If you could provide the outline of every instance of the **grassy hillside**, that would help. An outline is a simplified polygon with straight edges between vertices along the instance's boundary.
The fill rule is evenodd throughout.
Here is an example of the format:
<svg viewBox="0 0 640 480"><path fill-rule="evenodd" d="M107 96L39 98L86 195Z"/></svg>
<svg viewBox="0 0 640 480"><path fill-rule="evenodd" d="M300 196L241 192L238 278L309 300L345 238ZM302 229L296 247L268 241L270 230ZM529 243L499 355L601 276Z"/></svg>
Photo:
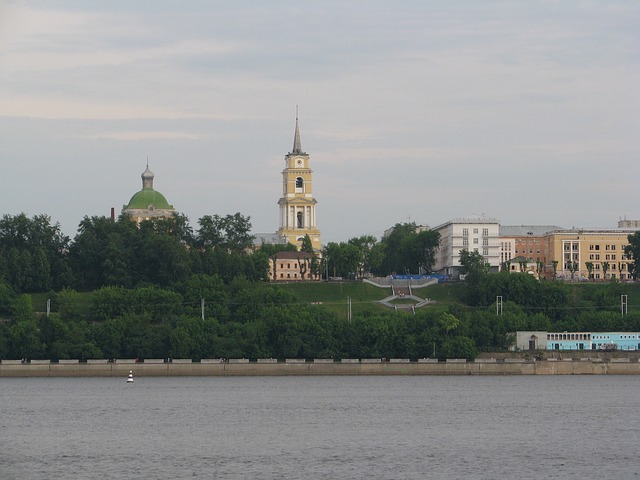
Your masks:
<svg viewBox="0 0 640 480"><path fill-rule="evenodd" d="M318 304L342 317L346 317L348 309L346 300L351 297L352 314L359 314L371 311L383 311L388 309L378 302L391 294L390 289L377 287L367 283L355 282L342 282L300 283L278 284L278 287L293 293L300 304ZM628 308L630 312L640 309L640 284L577 283L569 286L573 291L573 302L593 302L605 292L609 292L610 298L618 299L620 294L628 295ZM435 301L435 305L427 308L445 308L453 304L463 303L462 295L464 284L437 284L414 290L415 295ZM79 292L75 300L80 303L75 307L83 314L90 316L92 292ZM46 311L46 303L50 293L36 293L31 295L34 309L38 313ZM55 310L55 304L51 307Z"/></svg>

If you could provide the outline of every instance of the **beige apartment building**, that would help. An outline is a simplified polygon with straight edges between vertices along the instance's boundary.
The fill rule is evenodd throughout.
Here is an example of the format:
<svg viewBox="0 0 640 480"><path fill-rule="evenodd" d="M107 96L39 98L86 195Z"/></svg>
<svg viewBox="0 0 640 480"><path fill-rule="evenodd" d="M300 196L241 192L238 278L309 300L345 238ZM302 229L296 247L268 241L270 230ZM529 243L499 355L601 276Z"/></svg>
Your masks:
<svg viewBox="0 0 640 480"><path fill-rule="evenodd" d="M621 228L617 229L582 229L560 230L549 232L545 235L544 249L545 263L545 276L553 279L555 263L555 273L558 278L572 279L572 271L574 267L573 280L614 280L612 279L627 280L631 278L628 267L632 261L625 255L624 248L629 244L628 236L635 233L636 229ZM592 264L590 272L587 263ZM577 261L577 268L573 263Z"/></svg>

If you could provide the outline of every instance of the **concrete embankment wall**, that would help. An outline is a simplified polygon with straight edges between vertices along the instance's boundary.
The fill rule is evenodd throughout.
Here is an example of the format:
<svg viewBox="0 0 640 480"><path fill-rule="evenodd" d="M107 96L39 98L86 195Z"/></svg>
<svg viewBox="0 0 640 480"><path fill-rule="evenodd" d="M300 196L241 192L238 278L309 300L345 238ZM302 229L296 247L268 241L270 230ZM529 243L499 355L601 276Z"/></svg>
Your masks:
<svg viewBox="0 0 640 480"><path fill-rule="evenodd" d="M413 362L400 360L388 362L359 360L338 362L307 362L303 360L284 362L251 362L245 361L221 363L217 361L159 363L80 363L76 362L54 363L33 361L29 364L1 362L0 367L0 377L126 377L131 370L135 377L154 376L276 376L299 375L601 375L605 374L624 375L633 375L640 374L640 363L627 361L602 362L598 361L549 361L495 362L487 361L467 362L454 360L446 362L423 361Z"/></svg>

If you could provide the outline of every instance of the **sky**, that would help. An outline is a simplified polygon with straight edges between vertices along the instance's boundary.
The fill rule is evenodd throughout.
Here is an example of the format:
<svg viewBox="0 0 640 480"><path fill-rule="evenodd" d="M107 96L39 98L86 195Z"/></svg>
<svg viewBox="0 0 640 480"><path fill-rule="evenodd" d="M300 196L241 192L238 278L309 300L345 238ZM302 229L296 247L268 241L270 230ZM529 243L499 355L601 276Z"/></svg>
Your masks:
<svg viewBox="0 0 640 480"><path fill-rule="evenodd" d="M237 1L129 0L125 2L0 0L0 214L48 214L72 239L83 216L108 216L113 206L117 213L142 186L140 176L147 163L155 175L154 187L195 226L203 215L240 213L250 217L254 232L275 232L278 228L284 157L292 149L297 109L302 147L310 156L318 223L323 243L344 241L362 235L378 236L397 223L412 222L433 227L456 218L485 214L505 225L556 225L568 228L615 228L620 218L640 219L640 3L636 1L376 1Z"/></svg>

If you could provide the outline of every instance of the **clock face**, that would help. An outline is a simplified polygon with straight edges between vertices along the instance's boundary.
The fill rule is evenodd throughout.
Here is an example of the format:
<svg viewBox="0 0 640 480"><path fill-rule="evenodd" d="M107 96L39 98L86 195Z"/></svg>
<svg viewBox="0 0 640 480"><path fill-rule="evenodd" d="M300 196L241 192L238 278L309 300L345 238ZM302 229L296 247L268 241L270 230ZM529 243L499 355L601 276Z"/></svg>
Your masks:
<svg viewBox="0 0 640 480"><path fill-rule="evenodd" d="M302 159L297 159L296 162L296 166L302 166L303 162Z"/></svg>

